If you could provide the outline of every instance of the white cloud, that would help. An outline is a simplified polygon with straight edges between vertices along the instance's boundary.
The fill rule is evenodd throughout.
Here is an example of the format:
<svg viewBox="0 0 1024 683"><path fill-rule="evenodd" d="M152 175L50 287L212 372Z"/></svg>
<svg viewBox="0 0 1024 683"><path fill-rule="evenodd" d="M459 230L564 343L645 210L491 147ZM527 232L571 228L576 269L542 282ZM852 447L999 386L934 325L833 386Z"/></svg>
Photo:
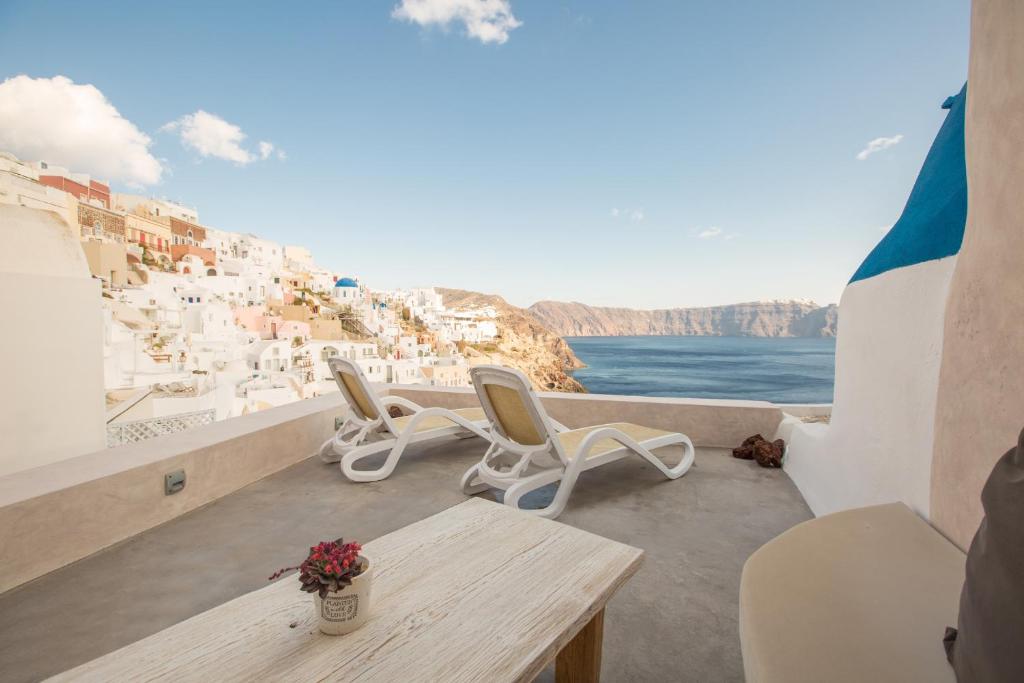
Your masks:
<svg viewBox="0 0 1024 683"><path fill-rule="evenodd" d="M696 238L704 240L716 240L720 239L724 241L730 241L735 239L739 236L735 233L728 233L718 227L713 226L704 229L694 228L692 233Z"/></svg>
<svg viewBox="0 0 1024 683"><path fill-rule="evenodd" d="M505 43L509 37L509 32L523 24L513 16L509 0L402 0L390 13L393 18L411 22L423 26L437 25L446 29L452 22L459 22L464 25L468 36L479 40L484 43Z"/></svg>
<svg viewBox="0 0 1024 683"><path fill-rule="evenodd" d="M259 141L257 153L242 146L247 136L240 127L204 110L199 110L164 125L160 130L166 132L177 133L185 146L194 150L204 157L213 157L244 165L259 159L266 160L275 152L275 145L267 141ZM277 156L280 160L285 158L283 150L277 150Z"/></svg>
<svg viewBox="0 0 1024 683"><path fill-rule="evenodd" d="M88 84L76 84L65 76L35 79L19 74L0 83L0 149L7 150L26 160L42 160L68 167L71 171L88 173L102 179L122 182L136 187L158 183L164 170L160 161L150 153L151 139L117 111L98 88Z"/></svg>
<svg viewBox="0 0 1024 683"><path fill-rule="evenodd" d="M856 159L862 161L866 160L870 155L898 144L904 137L901 133L891 137L882 137L876 138L870 141L865 148L856 155Z"/></svg>
<svg viewBox="0 0 1024 683"><path fill-rule="evenodd" d="M611 216L617 219L621 217L627 219L631 222L640 222L644 220L645 214L643 209L627 209L611 208Z"/></svg>

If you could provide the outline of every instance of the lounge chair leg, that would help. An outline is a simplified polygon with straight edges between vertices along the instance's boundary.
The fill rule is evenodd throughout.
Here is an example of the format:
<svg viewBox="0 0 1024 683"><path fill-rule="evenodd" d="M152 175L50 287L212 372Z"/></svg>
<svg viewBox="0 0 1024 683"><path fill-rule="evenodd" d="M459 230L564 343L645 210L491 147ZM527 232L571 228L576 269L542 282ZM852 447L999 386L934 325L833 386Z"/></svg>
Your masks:
<svg viewBox="0 0 1024 683"><path fill-rule="evenodd" d="M396 443L393 439L381 442L365 445L348 452L342 457L340 467L344 475L350 480L356 482L370 482L379 481L388 477L392 472L405 447L405 443ZM353 467L356 462L363 459L387 451L391 451L383 466L375 470L357 470Z"/></svg>
<svg viewBox="0 0 1024 683"><path fill-rule="evenodd" d="M487 484L479 480L478 475L478 466L473 466L463 474L461 481L461 490L466 495L472 495L486 491L491 487Z"/></svg>
<svg viewBox="0 0 1024 683"><path fill-rule="evenodd" d="M336 431L334 436L327 440L321 447L318 454L323 462L331 464L339 462L347 452L361 445L368 433L369 425L354 429L348 420Z"/></svg>
<svg viewBox="0 0 1024 683"><path fill-rule="evenodd" d="M543 518L552 519L557 518L565 508L574 483L575 477L570 481L563 476L560 481L556 479L551 479L540 481L523 480L509 487L504 494L504 504L519 510L530 513ZM553 500L547 507L535 509L522 509L519 504L522 498L531 493L555 481L559 481L559 485Z"/></svg>
<svg viewBox="0 0 1024 683"><path fill-rule="evenodd" d="M340 461L340 455L338 455L334 448L334 437L332 437L323 444L319 450L318 455L321 460L326 463L334 463Z"/></svg>
<svg viewBox="0 0 1024 683"><path fill-rule="evenodd" d="M694 462L695 458L695 449L691 440L687 437L683 435L681 443L683 450L683 455L679 463L670 469L670 473L669 478L677 478L683 476L690 469Z"/></svg>

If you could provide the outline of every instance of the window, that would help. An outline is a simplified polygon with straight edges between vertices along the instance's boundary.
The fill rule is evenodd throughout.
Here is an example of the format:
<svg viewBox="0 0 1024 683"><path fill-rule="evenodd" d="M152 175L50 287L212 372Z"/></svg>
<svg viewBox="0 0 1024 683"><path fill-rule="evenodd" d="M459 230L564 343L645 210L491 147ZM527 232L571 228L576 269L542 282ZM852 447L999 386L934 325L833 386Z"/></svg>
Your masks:
<svg viewBox="0 0 1024 683"><path fill-rule="evenodd" d="M98 220L93 223L93 234L96 236L102 236L103 230L101 222Z"/></svg>

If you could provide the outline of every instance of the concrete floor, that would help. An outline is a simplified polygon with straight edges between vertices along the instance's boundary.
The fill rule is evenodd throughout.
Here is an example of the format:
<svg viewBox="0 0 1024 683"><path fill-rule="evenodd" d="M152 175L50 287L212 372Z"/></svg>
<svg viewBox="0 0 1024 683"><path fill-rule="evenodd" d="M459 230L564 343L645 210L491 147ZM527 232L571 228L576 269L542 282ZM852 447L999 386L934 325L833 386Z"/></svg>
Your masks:
<svg viewBox="0 0 1024 683"><path fill-rule="evenodd" d="M337 469L311 458L200 509L0 596L0 680L37 681L99 656L266 584L268 575L280 567L296 564L313 541L341 536L368 541L463 501L457 479L482 453L483 441L467 438L409 451L389 481L353 485ZM742 681L743 675L737 629L739 576L745 559L762 544L812 514L785 473L731 458L725 449L698 449L696 464L684 478L670 482L639 458L626 459L583 474L560 521L646 550L643 568L612 600L606 611L603 674L604 681ZM549 670L539 680L554 680Z"/></svg>

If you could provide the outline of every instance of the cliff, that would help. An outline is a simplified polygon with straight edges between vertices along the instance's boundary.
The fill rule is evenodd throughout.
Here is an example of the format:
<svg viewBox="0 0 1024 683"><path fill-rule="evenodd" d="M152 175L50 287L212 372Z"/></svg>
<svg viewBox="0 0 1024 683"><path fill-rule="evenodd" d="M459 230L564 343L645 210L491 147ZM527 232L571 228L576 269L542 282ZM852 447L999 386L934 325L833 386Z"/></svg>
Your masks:
<svg viewBox="0 0 1024 683"><path fill-rule="evenodd" d="M584 366L561 336L549 329L527 311L509 304L499 296L454 289L437 288L448 308L467 309L493 306L498 314L497 323L499 336L494 342L476 345L464 345L463 351L473 364L490 363L514 367L524 372L537 390L582 393L586 391L581 384L566 373Z"/></svg>
<svg viewBox="0 0 1024 683"><path fill-rule="evenodd" d="M685 308L650 310L639 310L624 308L593 307L579 303L542 301L532 305L528 310L541 324L560 336L612 336L667 335L792 337L835 337L837 325L838 308L835 304L821 307L811 302L790 301L784 302L754 302L703 308Z"/></svg>

